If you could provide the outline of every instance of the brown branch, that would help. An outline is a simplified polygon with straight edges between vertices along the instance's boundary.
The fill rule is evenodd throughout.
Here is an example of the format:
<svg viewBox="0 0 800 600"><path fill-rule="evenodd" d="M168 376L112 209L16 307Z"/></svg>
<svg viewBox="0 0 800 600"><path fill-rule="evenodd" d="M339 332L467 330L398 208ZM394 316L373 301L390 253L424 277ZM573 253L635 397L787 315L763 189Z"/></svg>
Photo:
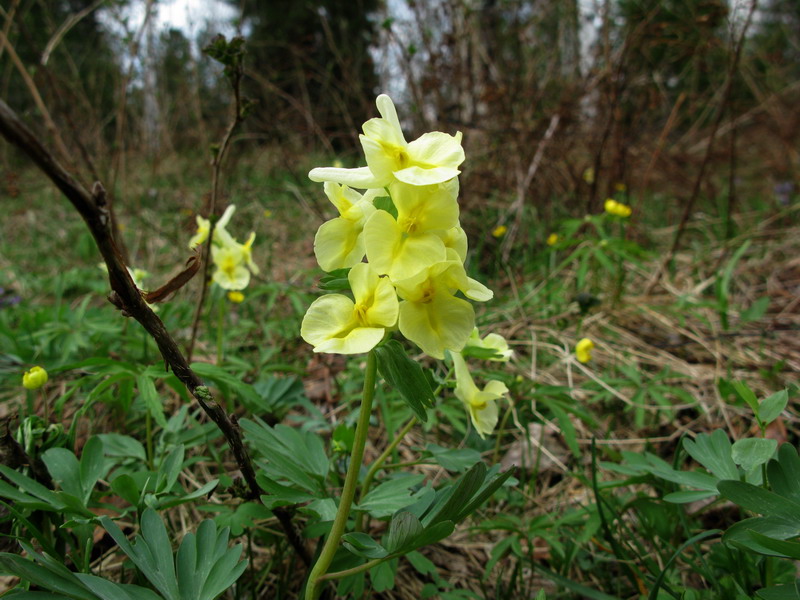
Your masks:
<svg viewBox="0 0 800 600"><path fill-rule="evenodd" d="M0 100L0 133L12 144L23 150L67 198L85 221L107 266L111 291L108 299L125 314L139 322L155 341L167 365L195 398L203 410L219 428L225 437L248 487L247 498L258 499L263 492L257 482L253 466L238 427L214 399L203 382L191 368L161 320L148 306L142 294L133 281L112 236L105 189L97 181L90 193L66 171L6 103ZM287 510L277 508L273 510L289 541L307 566L311 559L303 542L293 525L290 514Z"/></svg>

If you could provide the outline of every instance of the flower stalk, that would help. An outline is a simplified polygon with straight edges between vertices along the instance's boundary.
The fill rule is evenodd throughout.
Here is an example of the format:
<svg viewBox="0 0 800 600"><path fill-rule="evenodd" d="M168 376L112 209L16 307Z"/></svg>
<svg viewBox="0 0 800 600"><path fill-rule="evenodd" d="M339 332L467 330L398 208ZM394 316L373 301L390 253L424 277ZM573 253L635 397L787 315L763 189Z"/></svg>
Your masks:
<svg viewBox="0 0 800 600"><path fill-rule="evenodd" d="M310 572L306 588L305 600L316 600L320 595L322 579L333 560L346 526L347 521L354 498L368 432L377 371L377 358L374 351L370 351L367 356L367 363L365 372L361 406L358 420L349 464L337 512L330 532L317 561Z"/></svg>

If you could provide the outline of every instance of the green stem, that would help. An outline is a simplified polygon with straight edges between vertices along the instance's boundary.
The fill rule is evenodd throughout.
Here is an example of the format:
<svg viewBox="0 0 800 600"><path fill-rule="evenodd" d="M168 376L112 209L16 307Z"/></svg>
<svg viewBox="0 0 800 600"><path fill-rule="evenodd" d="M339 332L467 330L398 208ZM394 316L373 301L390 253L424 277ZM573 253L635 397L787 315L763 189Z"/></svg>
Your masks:
<svg viewBox="0 0 800 600"><path fill-rule="evenodd" d="M146 447L148 467L152 470L154 469L153 454L152 425L150 409L146 409L145 415L146 437Z"/></svg>
<svg viewBox="0 0 800 600"><path fill-rule="evenodd" d="M320 584L334 557L345 529L351 506L355 496L355 490L362 461L368 430L375 385L377 366L377 359L374 351L370 351L367 358L361 407L356 429L354 443L338 509L330 532L317 561L310 573L306 587L305 600L316 600L321 592Z"/></svg>
<svg viewBox="0 0 800 600"><path fill-rule="evenodd" d="M412 417L404 427L400 430L391 443L384 451L374 462L369 469L363 481L359 497L359 504L362 502L370 487L372 481L385 462L406 435L417 422L417 417ZM355 527L356 531L362 531L364 512L357 514Z"/></svg>
<svg viewBox="0 0 800 600"><path fill-rule="evenodd" d="M217 331L217 360L216 362L217 366L221 366L223 361L224 333L225 302L224 295L219 301Z"/></svg>
<svg viewBox="0 0 800 600"><path fill-rule="evenodd" d="M368 570L388 559L386 558L377 558L369 561L361 565L348 569L336 572L326 574L320 577L320 580L327 580L338 579L363 572Z"/></svg>

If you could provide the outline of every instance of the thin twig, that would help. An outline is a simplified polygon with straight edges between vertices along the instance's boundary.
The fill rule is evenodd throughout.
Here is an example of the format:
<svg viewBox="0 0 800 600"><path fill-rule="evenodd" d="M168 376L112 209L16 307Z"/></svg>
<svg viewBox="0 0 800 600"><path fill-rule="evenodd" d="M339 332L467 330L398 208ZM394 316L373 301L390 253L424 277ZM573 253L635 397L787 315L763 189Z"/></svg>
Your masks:
<svg viewBox="0 0 800 600"><path fill-rule="evenodd" d="M214 154L212 161L212 187L209 211L209 217L212 221L207 239L203 249L203 272L200 285L201 289L193 320L190 338L187 350L187 357L191 361L197 336L200 321L208 287L211 251L214 234L214 219L219 193L221 166L228 150L233 133L236 128L243 120L243 109L241 91L241 80L243 76L243 67L240 60L234 69L232 68L230 77L234 96L233 115L220 143Z"/></svg>

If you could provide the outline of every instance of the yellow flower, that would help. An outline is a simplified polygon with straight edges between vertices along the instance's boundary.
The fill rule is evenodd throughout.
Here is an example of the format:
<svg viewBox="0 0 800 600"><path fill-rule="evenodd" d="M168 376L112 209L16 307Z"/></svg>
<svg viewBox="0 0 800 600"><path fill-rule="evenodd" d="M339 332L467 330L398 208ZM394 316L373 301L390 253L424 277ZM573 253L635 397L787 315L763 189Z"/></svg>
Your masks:
<svg viewBox="0 0 800 600"><path fill-rule="evenodd" d="M241 291L233 290L228 292L227 296L230 301L235 303L239 303L243 302L245 298L244 294Z"/></svg>
<svg viewBox="0 0 800 600"><path fill-rule="evenodd" d="M350 270L348 277L355 301L341 294L330 294L320 297L311 304L304 317L301 326L301 337L314 347L314 351L341 354L355 354L367 352L376 346L383 338L386 329L395 326L398 316L398 299L393 286L387 278L382 278L366 263L359 263Z"/></svg>
<svg viewBox="0 0 800 600"><path fill-rule="evenodd" d="M250 272L245 266L244 258L241 250L233 246L212 246L212 258L214 263L217 268L212 278L212 280L224 289L234 291L246 288L250 280Z"/></svg>
<svg viewBox="0 0 800 600"><path fill-rule="evenodd" d="M384 188L396 180L418 186L442 183L458 176L460 172L457 167L464 161L460 132L453 136L440 132L430 132L409 143L404 138L394 104L389 96L381 94L375 102L382 118L374 118L364 123L360 140L366 157L367 167L348 169L333 167L312 169L308 176L315 182L333 181L361 189Z"/></svg>
<svg viewBox="0 0 800 600"><path fill-rule="evenodd" d="M436 232L442 240L446 249L448 248L454 250L461 260L462 264L465 261L468 249L468 241L466 233L460 226L455 226L445 231L437 230Z"/></svg>
<svg viewBox="0 0 800 600"><path fill-rule="evenodd" d="M582 363L586 363L590 361L592 357L591 352L595 345L591 339L587 338L582 338L576 345L575 350L575 354L578 361Z"/></svg>
<svg viewBox="0 0 800 600"><path fill-rule="evenodd" d="M625 184L621 182L614 183L614 187L615 191L620 192L625 192L627 188Z"/></svg>
<svg viewBox="0 0 800 600"><path fill-rule="evenodd" d="M363 195L347 186L327 181L324 186L325 194L338 210L340 216L326 222L318 229L314 243L314 252L320 266L326 273L336 269L351 267L362 261L365 254L364 237L363 231L365 222L376 210L372 203L376 196L385 193L381 190L370 190Z"/></svg>
<svg viewBox="0 0 800 600"><path fill-rule="evenodd" d="M590 185L594 182L595 178L595 173L593 167L588 167L590 168L585 169L582 176L585 182Z"/></svg>
<svg viewBox="0 0 800 600"><path fill-rule="evenodd" d="M504 225L499 225L493 229L491 233L493 237L498 238L502 237L507 232L508 228Z"/></svg>
<svg viewBox="0 0 800 600"><path fill-rule="evenodd" d="M386 211L378 210L364 224L364 238L367 260L379 274L387 274L393 282L411 277L430 266L447 258L447 248L442 238L450 230L458 225L459 211L457 200L458 183L455 179L446 183L419 187L398 182L391 187L392 198L398 214L396 219Z"/></svg>
<svg viewBox="0 0 800 600"><path fill-rule="evenodd" d="M454 392L457 398L463 402L469 413L471 420L478 434L483 438L492 433L497 424L498 418L498 410L496 402L509 392L506 385L500 381L490 380L482 391L474 383L463 356L459 353L452 353L456 380L456 386Z"/></svg>
<svg viewBox="0 0 800 600"><path fill-rule="evenodd" d="M272 217L273 213L270 209L264 209L263 214L264 218L266 218L268 219Z"/></svg>
<svg viewBox="0 0 800 600"><path fill-rule="evenodd" d="M203 244L207 240L210 230L210 220L204 218L199 215L196 216L197 229L196 234L189 240L189 248L192 249ZM213 242L216 243L221 240L217 238L222 238L221 244L224 240L230 238L230 236L225 229L232 216L236 209L235 205L229 205L215 225L215 233Z"/></svg>
<svg viewBox="0 0 800 600"><path fill-rule="evenodd" d="M612 199L607 199L604 204L604 208L607 213L612 215L621 217L626 218L630 216L632 212L630 207L623 203L618 202Z"/></svg>
<svg viewBox="0 0 800 600"><path fill-rule="evenodd" d="M559 240L559 235L556 233L551 233L547 238L546 242L548 246L554 246Z"/></svg>
<svg viewBox="0 0 800 600"><path fill-rule="evenodd" d="M31 390L37 389L43 386L48 380L48 375L45 369L39 366L34 366L23 374L22 384L24 388Z"/></svg>
<svg viewBox="0 0 800 600"><path fill-rule="evenodd" d="M484 338L480 337L478 328L475 327L467 341L465 346L495 351L495 356L486 359L488 360L502 362L506 362L512 357L514 353L509 347L508 343L504 337L498 334L494 333L487 334Z"/></svg>
<svg viewBox="0 0 800 600"><path fill-rule="evenodd" d="M474 327L474 309L469 302L454 295L460 290L466 297L478 301L488 301L493 295L492 291L466 275L463 265L454 250L448 250L448 260L436 263L407 279L396 282L397 292L402 299L399 312L399 330L406 338L415 343L428 355L443 360L445 350L461 351Z"/></svg>

